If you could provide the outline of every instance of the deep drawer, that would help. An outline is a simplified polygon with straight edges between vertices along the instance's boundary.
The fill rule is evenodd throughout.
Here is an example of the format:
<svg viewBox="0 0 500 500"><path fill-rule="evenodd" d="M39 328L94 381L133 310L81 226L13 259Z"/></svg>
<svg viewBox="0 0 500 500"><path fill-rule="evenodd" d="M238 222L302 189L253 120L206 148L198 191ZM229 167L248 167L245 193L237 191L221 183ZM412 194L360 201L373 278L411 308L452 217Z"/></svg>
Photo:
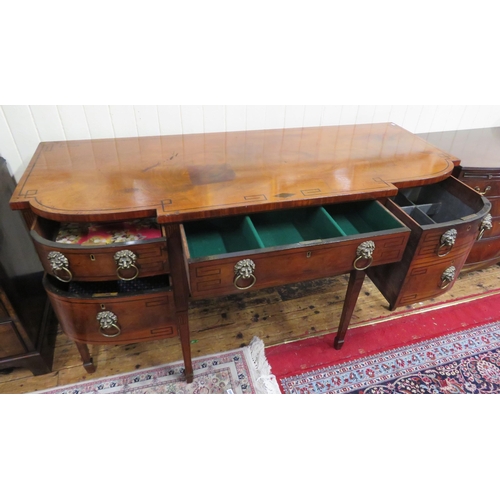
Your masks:
<svg viewBox="0 0 500 500"><path fill-rule="evenodd" d="M173 294L168 276L160 276L138 279L133 282L102 282L62 283L47 274L44 278L44 285L62 328L65 333L75 341L92 344L124 344L147 340L153 340L177 336L173 303Z"/></svg>
<svg viewBox="0 0 500 500"><path fill-rule="evenodd" d="M85 232L81 223L64 228L60 223L37 216L31 229L31 235L45 271L62 281L80 280L85 281L113 280L120 279L125 281L170 272L165 238L160 228L154 231L144 229L142 234L140 226L136 225L134 230L127 228L126 223L101 224L93 237L87 231L87 236L76 240L75 231ZM81 244L74 241L86 240Z"/></svg>
<svg viewBox="0 0 500 500"><path fill-rule="evenodd" d="M231 217L186 223L182 226L184 251L188 268L192 297L201 297L234 293L252 288L262 288L314 279L346 273L355 268L361 269L397 261L402 257L410 231L379 202L369 201L262 213L240 217Z"/></svg>
<svg viewBox="0 0 500 500"><path fill-rule="evenodd" d="M434 185L407 189L400 191L394 200L387 200L387 208L407 225L412 231L403 259L399 263L370 269L368 275L389 302L391 309L440 295L450 289L461 270L474 244L483 233L483 222L487 217L491 204L486 198L476 193L466 185L451 177ZM442 274L451 266L454 270L454 279L440 287Z"/></svg>
<svg viewBox="0 0 500 500"><path fill-rule="evenodd" d="M399 301L398 306L410 305L420 301L426 300L440 295L451 289L459 274L468 255L464 254L455 259L449 259L438 261L426 266L413 266L410 270L406 278L402 293Z"/></svg>

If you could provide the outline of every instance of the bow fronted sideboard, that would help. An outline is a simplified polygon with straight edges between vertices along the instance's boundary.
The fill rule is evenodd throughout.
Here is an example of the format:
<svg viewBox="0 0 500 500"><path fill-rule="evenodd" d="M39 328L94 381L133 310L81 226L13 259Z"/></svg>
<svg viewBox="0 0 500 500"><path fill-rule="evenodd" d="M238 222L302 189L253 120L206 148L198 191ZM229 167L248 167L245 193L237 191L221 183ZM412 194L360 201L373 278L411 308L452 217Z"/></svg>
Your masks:
<svg viewBox="0 0 500 500"><path fill-rule="evenodd" d="M87 344L138 342L180 336L187 382L192 381L188 301L349 273L350 277L334 347L340 350L367 271L393 307L443 293L452 286L475 240L481 235L481 225L491 206L487 199L450 175L461 161L393 123L363 125L52 142L40 143L11 199L11 208L23 212L45 271L44 284L63 331L77 343L86 371L96 370Z"/></svg>

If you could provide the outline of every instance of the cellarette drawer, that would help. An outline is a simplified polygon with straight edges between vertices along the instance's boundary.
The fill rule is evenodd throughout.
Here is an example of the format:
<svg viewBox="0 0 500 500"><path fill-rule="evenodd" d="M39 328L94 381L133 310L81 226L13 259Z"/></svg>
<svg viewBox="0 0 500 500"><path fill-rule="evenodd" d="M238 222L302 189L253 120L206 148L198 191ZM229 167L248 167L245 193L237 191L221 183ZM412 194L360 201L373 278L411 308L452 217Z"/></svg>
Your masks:
<svg viewBox="0 0 500 500"><path fill-rule="evenodd" d="M435 297L451 289L459 274L467 255L462 255L455 259L449 259L436 261L432 264L424 266L416 266L412 267L406 278L400 300L398 305L401 306L409 305Z"/></svg>
<svg viewBox="0 0 500 500"><path fill-rule="evenodd" d="M488 200L454 177L450 177L440 183L401 190L395 198L387 200L386 207L406 225L411 229L411 235L403 258L400 262L369 269L367 274L389 302L392 309L437 296L451 289L467 258L474 244L485 232L483 222L487 218L491 205ZM445 285L440 286L442 274L449 268L453 273L453 280L445 279Z"/></svg>
<svg viewBox="0 0 500 500"><path fill-rule="evenodd" d="M220 218L186 223L182 226L184 250L188 269L192 298L206 297L309 280L346 273L356 268L361 269L397 261L402 258L410 231L379 202L370 201L260 213L249 216Z"/></svg>
<svg viewBox="0 0 500 500"><path fill-rule="evenodd" d="M44 279L44 285L63 330L72 339L79 342L93 344L124 344L173 337L177 335L173 302L173 294L168 276L158 276L138 279L133 282L82 282L62 283L49 274Z"/></svg>
<svg viewBox="0 0 500 500"><path fill-rule="evenodd" d="M126 281L169 272L169 264L165 238L160 226L150 219L98 224L85 223L63 224L37 216L31 229L31 235L45 271L61 281L92 281L120 279Z"/></svg>

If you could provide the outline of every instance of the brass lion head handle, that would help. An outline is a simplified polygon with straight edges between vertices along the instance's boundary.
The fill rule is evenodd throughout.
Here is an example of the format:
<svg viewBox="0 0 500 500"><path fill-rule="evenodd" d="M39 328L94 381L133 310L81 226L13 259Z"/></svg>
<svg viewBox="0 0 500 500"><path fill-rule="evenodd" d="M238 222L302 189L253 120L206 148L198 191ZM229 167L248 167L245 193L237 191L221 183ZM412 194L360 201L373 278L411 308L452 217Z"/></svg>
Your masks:
<svg viewBox="0 0 500 500"><path fill-rule="evenodd" d="M251 288L256 282L256 278L254 272L256 267L254 262L250 259L244 259L237 262L234 267L234 271L235 277L233 282L234 286L240 290L245 290ZM237 283L240 279L247 280L252 278L252 282L247 286L241 286Z"/></svg>
<svg viewBox="0 0 500 500"><path fill-rule="evenodd" d="M442 273L441 280L440 288L445 289L453 282L455 278L456 270L455 266L450 266Z"/></svg>
<svg viewBox="0 0 500 500"><path fill-rule="evenodd" d="M117 276L122 280L129 281L134 279L139 275L139 271L135 264L137 257L132 251L128 250L122 250L115 253L114 256L117 266ZM129 268L135 269L135 274L131 277L126 277L120 272L125 269L131 269Z"/></svg>
<svg viewBox="0 0 500 500"><path fill-rule="evenodd" d="M61 253L56 251L52 251L47 254L47 258L51 266L54 276L58 279L63 282L70 282L72 279L72 274L69 268L69 262L67 258ZM61 276L60 274L62 270L63 274Z"/></svg>
<svg viewBox="0 0 500 500"><path fill-rule="evenodd" d="M481 223L480 227L480 231L477 240L481 239L485 231L492 229L493 226L491 214L487 214Z"/></svg>
<svg viewBox="0 0 500 500"><path fill-rule="evenodd" d="M375 249L375 243L370 240L362 243L357 247L356 254L357 258L354 260L353 265L354 269L359 270L364 270L368 268L372 264L373 260L373 253ZM364 267L358 267L358 263L361 261L368 261Z"/></svg>
<svg viewBox="0 0 500 500"><path fill-rule="evenodd" d="M111 338L120 335L121 331L117 323L118 319L114 313L110 311L102 311L97 314L96 318L99 323L99 331L103 336ZM108 333L107 330L111 330L113 329L115 333Z"/></svg>
<svg viewBox="0 0 500 500"><path fill-rule="evenodd" d="M440 246L438 247L437 254L440 257L447 255L452 249L456 241L457 235L457 229L450 229L443 233L440 239Z"/></svg>

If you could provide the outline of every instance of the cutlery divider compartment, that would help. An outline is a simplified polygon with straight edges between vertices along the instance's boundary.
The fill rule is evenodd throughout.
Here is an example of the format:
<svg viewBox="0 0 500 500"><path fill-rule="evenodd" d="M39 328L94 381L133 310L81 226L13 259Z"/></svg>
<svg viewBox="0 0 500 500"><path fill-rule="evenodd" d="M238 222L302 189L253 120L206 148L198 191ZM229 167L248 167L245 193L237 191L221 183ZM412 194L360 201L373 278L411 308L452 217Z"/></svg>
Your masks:
<svg viewBox="0 0 500 500"><path fill-rule="evenodd" d="M255 228L260 236L265 248L300 243L313 240L326 239L344 236L346 235L329 215L323 207L308 208L260 213L252 216Z"/></svg>
<svg viewBox="0 0 500 500"><path fill-rule="evenodd" d="M394 202L406 213L415 220L418 224L425 225L439 224L455 220L474 215L474 209L466 204L447 189L438 184L405 189L399 192L394 199Z"/></svg>
<svg viewBox="0 0 500 500"><path fill-rule="evenodd" d="M216 255L277 247L358 235L362 234L401 228L402 224L388 212L385 208L375 201L344 204L272 211L243 216L235 216L187 222L183 226L191 259L204 258Z"/></svg>

